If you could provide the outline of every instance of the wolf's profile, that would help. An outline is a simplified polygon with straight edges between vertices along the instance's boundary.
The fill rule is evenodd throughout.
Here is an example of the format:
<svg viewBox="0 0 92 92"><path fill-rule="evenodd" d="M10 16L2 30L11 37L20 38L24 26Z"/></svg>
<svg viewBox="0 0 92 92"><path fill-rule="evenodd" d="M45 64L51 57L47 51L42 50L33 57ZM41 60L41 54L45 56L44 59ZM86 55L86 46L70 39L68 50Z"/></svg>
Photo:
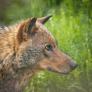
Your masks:
<svg viewBox="0 0 92 92"><path fill-rule="evenodd" d="M45 16L47 17L39 18L31 18L21 22L19 24L11 26L5 27L1 27L0 30L0 92L23 92L23 90L28 83L29 80L32 75L36 72L43 69L47 69L54 72L62 73L64 74L69 72L72 70L76 67L76 63L72 62L71 58L59 50L58 48L55 40L51 33L45 28L44 23L52 16Z"/></svg>

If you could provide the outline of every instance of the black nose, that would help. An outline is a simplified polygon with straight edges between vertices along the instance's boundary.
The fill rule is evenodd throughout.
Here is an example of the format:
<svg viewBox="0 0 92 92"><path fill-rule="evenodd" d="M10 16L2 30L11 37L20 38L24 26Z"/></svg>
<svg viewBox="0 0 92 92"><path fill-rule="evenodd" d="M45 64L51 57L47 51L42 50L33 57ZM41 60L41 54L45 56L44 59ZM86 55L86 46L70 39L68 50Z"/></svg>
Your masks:
<svg viewBox="0 0 92 92"><path fill-rule="evenodd" d="M78 65L78 64L73 61L70 63L70 66L72 70L76 68Z"/></svg>

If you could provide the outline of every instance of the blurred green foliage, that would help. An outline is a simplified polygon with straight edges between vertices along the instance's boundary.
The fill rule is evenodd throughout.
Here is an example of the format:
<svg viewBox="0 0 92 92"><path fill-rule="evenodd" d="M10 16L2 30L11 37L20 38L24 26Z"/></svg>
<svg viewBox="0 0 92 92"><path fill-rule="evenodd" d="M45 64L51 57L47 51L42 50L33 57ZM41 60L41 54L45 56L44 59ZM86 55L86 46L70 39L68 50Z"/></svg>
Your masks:
<svg viewBox="0 0 92 92"><path fill-rule="evenodd" d="M54 15L53 16L52 18L46 25L48 28L50 30L57 40L59 44L58 44L61 51L67 52L74 60L78 62L79 66L77 69L68 75L61 75L53 73L46 71L38 73L30 82L29 86L25 89L25 92L92 92L92 0L0 0L0 23L5 24L10 24L29 17L32 16L40 17L43 16L50 14Z"/></svg>

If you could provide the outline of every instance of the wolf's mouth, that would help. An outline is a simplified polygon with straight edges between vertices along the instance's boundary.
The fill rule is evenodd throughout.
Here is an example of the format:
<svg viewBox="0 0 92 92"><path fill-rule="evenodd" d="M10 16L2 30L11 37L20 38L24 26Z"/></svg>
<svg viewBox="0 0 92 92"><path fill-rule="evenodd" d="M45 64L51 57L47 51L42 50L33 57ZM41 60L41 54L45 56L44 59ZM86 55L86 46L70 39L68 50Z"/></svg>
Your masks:
<svg viewBox="0 0 92 92"><path fill-rule="evenodd" d="M67 74L68 74L73 70L66 70L66 69L62 71L61 72L49 67L48 66L47 70L53 72L66 75Z"/></svg>

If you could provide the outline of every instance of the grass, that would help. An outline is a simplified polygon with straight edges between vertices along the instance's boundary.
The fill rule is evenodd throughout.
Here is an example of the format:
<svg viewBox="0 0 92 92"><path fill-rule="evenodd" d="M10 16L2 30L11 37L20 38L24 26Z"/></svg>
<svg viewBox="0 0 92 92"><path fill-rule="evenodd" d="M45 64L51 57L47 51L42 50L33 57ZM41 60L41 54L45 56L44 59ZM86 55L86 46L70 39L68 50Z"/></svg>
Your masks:
<svg viewBox="0 0 92 92"><path fill-rule="evenodd" d="M59 10L59 13L56 13L56 11L54 11L54 16L52 18L46 25L51 32L54 36L57 39L59 48L63 51L69 54L79 65L79 67L74 71L70 74L66 76L64 75L59 75L54 73L48 72L42 72L37 75L39 76L35 76L31 82L29 87L28 87L26 92L61 92L91 92L92 90L91 85L92 87L92 80L91 78L92 74L90 73L92 69L91 70L92 64L92 55L90 45L90 39L91 39L89 35L92 34L90 27L92 27L89 23L89 19L87 15L83 14L83 12L78 12L80 13L75 16L71 15L71 14L67 16L67 12L63 9Z"/></svg>
<svg viewBox="0 0 92 92"><path fill-rule="evenodd" d="M92 92L92 23L91 14L92 16L91 7L91 1L89 0L45 0L47 1L41 0L17 0L11 0L10 4L12 1L13 3L9 6L8 6L7 10L5 13L5 24L15 22L27 18L31 16L42 16L50 14L54 15L53 16L50 21L46 24L46 26L48 29L54 36L57 40L58 42L58 46L60 49L62 51L70 55L79 65L79 67L74 71L68 75L66 76L53 73L47 71L41 72L35 76L34 77L30 82L28 87L26 88L25 92Z"/></svg>

